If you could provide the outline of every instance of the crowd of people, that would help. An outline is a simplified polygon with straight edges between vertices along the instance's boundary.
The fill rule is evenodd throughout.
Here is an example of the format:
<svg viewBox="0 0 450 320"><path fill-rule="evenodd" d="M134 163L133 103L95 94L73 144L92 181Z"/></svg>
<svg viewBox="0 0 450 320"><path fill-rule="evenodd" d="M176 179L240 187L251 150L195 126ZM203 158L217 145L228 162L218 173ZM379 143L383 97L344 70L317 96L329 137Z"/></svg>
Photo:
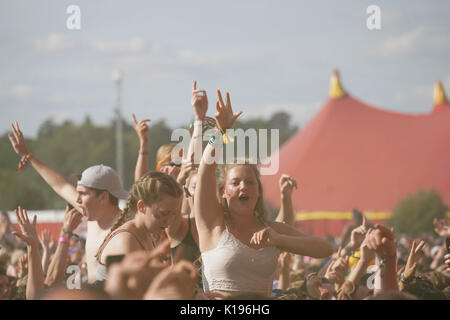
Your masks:
<svg viewBox="0 0 450 320"><path fill-rule="evenodd" d="M194 80L191 101L194 117L189 148L181 153L182 161L178 164L174 156L175 144L162 145L158 150L155 171L149 169L148 148L148 119L139 121L132 115L140 146L134 177L135 181L129 192L124 190L114 169L104 165L95 165L84 170L75 187L63 176L40 161L30 152L17 122L11 125L12 132L8 135L15 152L21 157L19 167L23 167L29 163L55 192L68 203L59 235L52 235L47 229L38 235L36 230L37 216L29 217L27 210L19 206L15 211L18 228L13 227L7 212L0 214L0 299L100 299L173 300L248 299L335 300L387 299L392 300L447 299L450 294L450 225L446 219L434 221L434 234L425 234L416 239L396 234L394 230L380 224L371 224L363 214L337 238L322 238L302 233L295 227L292 202L298 183L286 173L280 179L281 207L275 220L270 219L264 204L264 194L257 165L247 160L218 165L215 160L215 151L234 141L227 137L226 130L231 128L243 111L233 112L229 92L224 98L218 89L215 118L207 117L208 103L206 91L198 89ZM83 219L87 220L86 238L81 238L74 232ZM215 134L203 147L203 132L211 128ZM123 209L118 205L121 200L127 201Z"/></svg>

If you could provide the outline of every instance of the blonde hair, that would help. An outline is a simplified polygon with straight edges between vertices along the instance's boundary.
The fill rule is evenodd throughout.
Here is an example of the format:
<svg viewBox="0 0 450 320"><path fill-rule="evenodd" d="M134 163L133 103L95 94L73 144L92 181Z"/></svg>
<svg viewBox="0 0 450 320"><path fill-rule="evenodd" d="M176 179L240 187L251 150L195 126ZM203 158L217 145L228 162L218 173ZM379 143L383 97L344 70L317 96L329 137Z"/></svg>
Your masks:
<svg viewBox="0 0 450 320"><path fill-rule="evenodd" d="M164 173L155 171L156 172L149 172L137 180L133 185L128 195L126 206L111 228L111 230L105 238L97 253L96 257L98 258L99 253L103 245L113 231L125 223L133 219L138 211L137 204L139 200L142 200L147 207L162 199L162 195L168 195L174 197L180 197L182 194L182 188L173 177Z"/></svg>
<svg viewBox="0 0 450 320"><path fill-rule="evenodd" d="M165 144L159 147L157 151L156 160L156 171L159 171L159 169L163 163L172 161L171 160L171 153L173 149L176 145L176 143L168 143L170 144Z"/></svg>
<svg viewBox="0 0 450 320"><path fill-rule="evenodd" d="M263 223L267 221L267 212L264 205L263 196L263 191L262 184L260 178L260 174L257 165L251 163L246 158L245 163L241 164L237 163L227 164L222 165L218 168L217 181L217 185L216 192L218 200L221 206L226 218L229 218L230 213L226 199L222 198L221 190L224 188L227 176L230 170L235 167L240 166L250 167L253 171L255 175L258 185L259 196L254 210L255 217Z"/></svg>

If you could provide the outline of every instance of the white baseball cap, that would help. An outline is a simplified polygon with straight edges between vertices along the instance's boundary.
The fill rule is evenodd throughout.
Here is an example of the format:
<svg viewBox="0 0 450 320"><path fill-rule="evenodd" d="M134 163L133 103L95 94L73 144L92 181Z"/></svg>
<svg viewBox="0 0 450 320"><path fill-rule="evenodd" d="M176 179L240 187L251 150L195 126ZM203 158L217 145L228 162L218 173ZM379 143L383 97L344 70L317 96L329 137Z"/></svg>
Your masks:
<svg viewBox="0 0 450 320"><path fill-rule="evenodd" d="M102 165L91 166L83 171L81 178L77 183L78 184L89 188L93 188L107 191L117 198L120 199L126 199L128 194L122 187L120 181L119 177L116 171L110 167L102 164Z"/></svg>

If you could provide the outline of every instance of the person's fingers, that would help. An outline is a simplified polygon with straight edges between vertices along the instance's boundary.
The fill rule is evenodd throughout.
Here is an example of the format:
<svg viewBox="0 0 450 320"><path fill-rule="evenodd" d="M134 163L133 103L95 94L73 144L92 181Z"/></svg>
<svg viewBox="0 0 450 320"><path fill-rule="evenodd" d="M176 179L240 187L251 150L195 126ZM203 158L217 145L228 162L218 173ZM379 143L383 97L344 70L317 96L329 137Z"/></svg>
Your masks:
<svg viewBox="0 0 450 320"><path fill-rule="evenodd" d="M226 95L226 107L230 109L230 111L232 107L231 106L231 101L229 92L227 92Z"/></svg>
<svg viewBox="0 0 450 320"><path fill-rule="evenodd" d="M19 135L16 128L15 127L13 123L11 123L11 125L12 131L16 141L19 142Z"/></svg>
<svg viewBox="0 0 450 320"><path fill-rule="evenodd" d="M36 227L37 217L37 216L35 213L33 220L33 226Z"/></svg>
<svg viewBox="0 0 450 320"><path fill-rule="evenodd" d="M138 123L134 113L132 113L132 118L134 122L135 125L139 124Z"/></svg>
<svg viewBox="0 0 450 320"><path fill-rule="evenodd" d="M14 211L16 216L17 222L18 220L19 225L23 225L23 222L19 214L18 209L15 209Z"/></svg>
<svg viewBox="0 0 450 320"><path fill-rule="evenodd" d="M15 146L17 145L17 141L15 139L12 134L8 133L8 137L12 145Z"/></svg>
<svg viewBox="0 0 450 320"><path fill-rule="evenodd" d="M334 265L335 261L331 261L325 273L326 275L329 271L330 273Z"/></svg>
<svg viewBox="0 0 450 320"><path fill-rule="evenodd" d="M197 81L195 80L194 79L193 84L192 90L195 91L197 87Z"/></svg>
<svg viewBox="0 0 450 320"><path fill-rule="evenodd" d="M342 250L342 246L339 246L337 253L338 257L342 256L341 255Z"/></svg>
<svg viewBox="0 0 450 320"><path fill-rule="evenodd" d="M250 244L254 244L255 234L253 234L250 240Z"/></svg>
<svg viewBox="0 0 450 320"><path fill-rule="evenodd" d="M233 119L236 120L243 112L244 111L239 111L233 115Z"/></svg>
<svg viewBox="0 0 450 320"><path fill-rule="evenodd" d="M29 224L30 222L28 217L28 213L26 209L21 208L22 210L22 214L24 218L24 221Z"/></svg>
<svg viewBox="0 0 450 320"><path fill-rule="evenodd" d="M218 88L217 93L218 97L220 106L221 108L225 107L225 104L224 104L220 90Z"/></svg>
<svg viewBox="0 0 450 320"><path fill-rule="evenodd" d="M422 239L421 241L417 246L415 249L414 253L417 255L422 249L424 247L425 243Z"/></svg>
<svg viewBox="0 0 450 320"><path fill-rule="evenodd" d="M220 104L218 100L216 103L216 110L219 112L215 114L216 119L217 117L220 113L221 109L220 108Z"/></svg>
<svg viewBox="0 0 450 320"><path fill-rule="evenodd" d="M152 119L147 119L149 118L142 120L138 123L141 125L143 125L147 126L146 122L150 122L151 120Z"/></svg>
<svg viewBox="0 0 450 320"><path fill-rule="evenodd" d="M367 219L365 215L363 215L363 219L362 226L367 227Z"/></svg>
<svg viewBox="0 0 450 320"><path fill-rule="evenodd" d="M411 246L410 252L410 256L414 254L415 254L417 241L418 240L414 239Z"/></svg>
<svg viewBox="0 0 450 320"><path fill-rule="evenodd" d="M17 232L12 232L13 235L19 238L23 241L26 242L26 238L21 234Z"/></svg>
<svg viewBox="0 0 450 320"><path fill-rule="evenodd" d="M206 90L200 89L202 90L198 89L200 90L193 90L193 94L202 93L206 95ZM202 95L198 96L198 98L203 98L204 96L205 95Z"/></svg>

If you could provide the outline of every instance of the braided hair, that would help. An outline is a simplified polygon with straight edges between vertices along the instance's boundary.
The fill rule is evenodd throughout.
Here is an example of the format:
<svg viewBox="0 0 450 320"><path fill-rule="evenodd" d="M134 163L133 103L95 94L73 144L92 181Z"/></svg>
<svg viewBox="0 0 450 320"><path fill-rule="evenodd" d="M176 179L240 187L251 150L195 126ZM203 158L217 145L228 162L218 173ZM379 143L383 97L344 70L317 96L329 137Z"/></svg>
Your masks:
<svg viewBox="0 0 450 320"><path fill-rule="evenodd" d="M160 200L162 195L167 195L175 197L180 197L183 193L181 186L176 181L173 177L164 173L155 171L156 172L150 172L144 175L134 183L129 193L125 207L111 228L111 230L105 238L96 255L96 258L99 259L100 250L113 231L134 218L138 210L137 205L139 200L143 201L146 206L150 206L154 203Z"/></svg>

